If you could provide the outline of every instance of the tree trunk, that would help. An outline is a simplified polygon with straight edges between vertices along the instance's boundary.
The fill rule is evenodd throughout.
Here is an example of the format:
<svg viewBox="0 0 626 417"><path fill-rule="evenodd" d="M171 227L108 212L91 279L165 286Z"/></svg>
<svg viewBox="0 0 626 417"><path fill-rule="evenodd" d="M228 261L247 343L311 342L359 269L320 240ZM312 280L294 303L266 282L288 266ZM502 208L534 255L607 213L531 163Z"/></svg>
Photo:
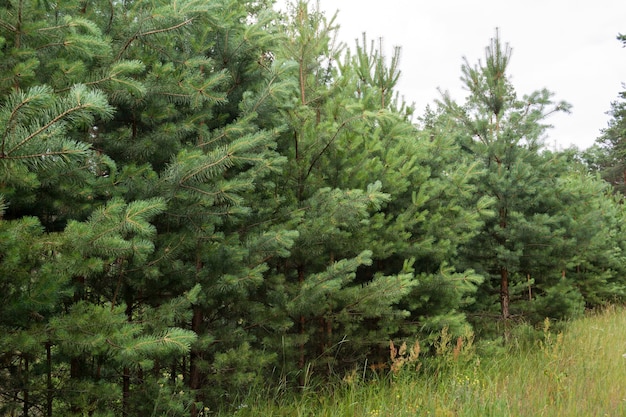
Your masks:
<svg viewBox="0 0 626 417"><path fill-rule="evenodd" d="M501 314L504 325L504 340L507 344L510 338L509 320L510 316L509 305L510 301L509 286L509 272L506 267L502 266L500 273L501 277L500 288L500 294Z"/></svg>
<svg viewBox="0 0 626 417"><path fill-rule="evenodd" d="M304 374L305 362L305 345L304 341L306 330L306 320L305 316L301 314L298 321L299 329L298 329L301 339L299 346L299 352L298 367L300 371L299 382L300 385L303 386L305 382ZM301 287L304 282L304 267L299 265L297 269L298 273L298 281Z"/></svg>
<svg viewBox="0 0 626 417"><path fill-rule="evenodd" d="M46 411L46 417L52 417L53 407L53 394L52 371L51 346L52 346L51 342L47 342L45 346L46 348Z"/></svg>
<svg viewBox="0 0 626 417"><path fill-rule="evenodd" d="M81 368L82 370L82 358L78 356L75 356L70 359L70 379L75 380L80 378L82 373ZM70 405L70 409L71 413L78 415L82 415L82 408L75 403L76 399L74 396Z"/></svg>
<svg viewBox="0 0 626 417"><path fill-rule="evenodd" d="M122 416L129 416L130 392L130 387L131 383L130 376L130 367L123 367L122 384ZM132 323L133 307L133 302L132 297L129 290L127 288L126 293L126 301L126 311L127 321Z"/></svg>
<svg viewBox="0 0 626 417"><path fill-rule="evenodd" d="M197 349L192 349L190 355L189 387L193 391L200 389L202 377L201 372L198 366L198 361L202 359L202 352ZM191 328L196 334L200 335L203 315L200 307L194 306L193 311ZM191 409L191 417L198 417L199 411L194 402ZM198 399L196 396L196 402Z"/></svg>
<svg viewBox="0 0 626 417"><path fill-rule="evenodd" d="M200 399L197 390L199 390L202 384L203 376L197 362L203 359L203 352L197 348L192 348L189 357L189 386L192 392L194 392L195 400L191 407L190 417L197 417L200 411L195 404L200 401ZM199 338L202 334L203 312L200 306L194 306L192 308L192 316L191 329ZM200 246L198 246L196 254L196 283L200 282L198 278L203 267L203 264L200 253Z"/></svg>
<svg viewBox="0 0 626 417"><path fill-rule="evenodd" d="M510 336L509 322L510 314L509 306L510 302L509 285L509 271L506 265L500 265L500 294L501 316L504 327L504 342L508 343ZM507 208L501 207L499 213L499 225L502 230L507 229L508 213ZM506 239L502 237L501 245L505 245Z"/></svg>
<svg viewBox="0 0 626 417"><path fill-rule="evenodd" d="M24 356L24 369L23 382L24 386L23 395L23 417L29 417L30 401L29 394L30 394L28 386L30 382L29 373L29 361L27 356Z"/></svg>
<svg viewBox="0 0 626 417"><path fill-rule="evenodd" d="M299 347L299 358L298 365L300 370L304 370L305 356L305 346L303 341L301 341ZM299 320L299 333L303 339L304 338L305 330L305 319L304 315L300 315ZM301 287L304 282L304 269L301 265L298 268L298 280Z"/></svg>
<svg viewBox="0 0 626 417"><path fill-rule="evenodd" d="M129 411L130 389L130 370L127 366L123 368L122 383L122 416L126 417L129 415Z"/></svg>

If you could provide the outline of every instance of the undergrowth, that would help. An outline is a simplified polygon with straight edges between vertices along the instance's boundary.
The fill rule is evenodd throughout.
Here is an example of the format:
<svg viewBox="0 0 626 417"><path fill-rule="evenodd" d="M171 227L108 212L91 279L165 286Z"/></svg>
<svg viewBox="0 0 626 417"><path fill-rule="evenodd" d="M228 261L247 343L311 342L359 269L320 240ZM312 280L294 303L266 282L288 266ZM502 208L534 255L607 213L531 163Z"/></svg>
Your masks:
<svg viewBox="0 0 626 417"><path fill-rule="evenodd" d="M397 343L389 342L389 366L384 370L370 368L365 364L331 383L306 386L297 394L281 392L279 388L253 388L233 412L212 414L208 409L205 415L266 416L391 417L438 416L444 417L566 416L626 416L626 337L626 309L611 307L567 324L565 332L553 332L553 324L547 319L539 330L523 325L512 332L512 342L505 348L496 343L475 343L471 331L460 337L452 337L444 328L434 345L434 355L424 355L418 341Z"/></svg>

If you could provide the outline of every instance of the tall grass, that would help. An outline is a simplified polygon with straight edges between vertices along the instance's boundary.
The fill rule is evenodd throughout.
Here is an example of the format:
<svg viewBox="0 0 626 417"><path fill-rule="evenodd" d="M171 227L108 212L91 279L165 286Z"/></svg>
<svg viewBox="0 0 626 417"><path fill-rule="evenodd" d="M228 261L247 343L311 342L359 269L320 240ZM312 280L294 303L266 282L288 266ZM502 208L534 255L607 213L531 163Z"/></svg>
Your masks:
<svg viewBox="0 0 626 417"><path fill-rule="evenodd" d="M626 309L611 308L568 324L564 333L553 333L547 320L539 340L529 344L523 328L518 329L514 343L507 349L484 346L473 346L471 336L453 342L444 332L437 348L437 358L416 361L407 351L397 373L378 379L364 379L360 370L329 386L308 388L297 396L279 396L277 392L257 390L242 400L240 408L229 415L248 416L408 417L423 416L461 417L546 416L626 416L626 333Z"/></svg>

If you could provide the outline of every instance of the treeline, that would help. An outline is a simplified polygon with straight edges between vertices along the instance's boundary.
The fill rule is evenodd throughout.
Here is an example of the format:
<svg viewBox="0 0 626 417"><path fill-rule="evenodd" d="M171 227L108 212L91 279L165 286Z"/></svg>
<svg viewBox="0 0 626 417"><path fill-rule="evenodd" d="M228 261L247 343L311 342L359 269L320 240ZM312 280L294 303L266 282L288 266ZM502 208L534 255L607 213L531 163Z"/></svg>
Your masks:
<svg viewBox="0 0 626 417"><path fill-rule="evenodd" d="M389 339L420 338L427 346L444 327L452 335L463 334L470 325L480 336L509 339L514 323L569 318L625 295L625 213L620 194L594 171L608 173L612 146L585 153L549 151L543 144L551 113L570 109L544 90L519 97L506 75L511 51L496 32L479 64L464 63L462 77L470 95L460 104L445 95L423 115L416 115L397 93L399 49L389 55L365 38L344 50L333 47L337 22L299 1L285 15L272 11L272 0L88 1L11 0L0 5L0 291L0 411L7 416L72 416L207 415L256 384L295 389L311 376L329 377L368 363L386 361Z"/></svg>

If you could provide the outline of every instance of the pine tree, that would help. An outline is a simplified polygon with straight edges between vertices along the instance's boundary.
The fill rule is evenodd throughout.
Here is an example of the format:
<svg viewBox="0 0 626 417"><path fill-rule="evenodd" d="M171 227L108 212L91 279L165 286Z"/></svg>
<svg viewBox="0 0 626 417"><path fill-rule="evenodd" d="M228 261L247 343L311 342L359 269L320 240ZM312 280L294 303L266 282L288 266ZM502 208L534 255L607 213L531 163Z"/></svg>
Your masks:
<svg viewBox="0 0 626 417"><path fill-rule="evenodd" d="M154 394L166 390L173 392L180 380L163 378L174 360L184 361L196 334L180 329L191 322L191 304L199 301L199 287L194 285L149 292L150 286L159 276L161 263L174 260L166 255L170 246L161 247L158 225L165 225L166 205L174 207L173 190L190 186L202 194L202 187L194 186L202 172L193 173L172 187L165 174L159 183L159 175L186 145L197 146L203 133L201 114L211 120L208 105L225 101L225 72L214 68L205 51L186 50L185 30L192 26L211 38L211 30L222 25L210 12L228 10L230 4L201 5L194 1L157 4L65 2L61 5L44 2L14 2L2 8L5 73L14 75L3 79L2 193L6 202L3 230L11 236L21 236L19 230L29 227L33 235L21 248L34 248L33 255L17 250L5 267L17 271L2 284L17 291L28 276L42 275L31 282L34 289L42 287L41 306L33 305L28 294L16 295L16 303L3 325L12 329L18 325L17 312L40 317L40 323L7 333L2 345L8 348L2 363L12 376L30 374L30 386L17 382L6 407L22 406L24 416L44 402L47 416L55 411L68 415L86 412L128 415L161 409L166 398ZM268 148L268 134L251 136L252 145L233 143L225 166L243 165L251 147ZM235 195L227 191L250 188L250 178L223 184L218 203ZM25 335L36 335L27 350L23 350ZM193 408L194 397L186 394L186 413ZM203 152L185 151L193 159L204 158ZM272 170L270 163L261 163L256 171ZM29 367L29 363L46 363L45 369ZM171 397L170 407L184 399ZM259 30L245 33L256 39ZM98 329L92 330L90 321L98 322ZM83 340L86 331L94 340ZM72 388L81 385L81 396ZM216 146L211 157L220 154ZM237 14L247 10L237 6ZM16 360L24 365L12 367Z"/></svg>
<svg viewBox="0 0 626 417"><path fill-rule="evenodd" d="M285 89L268 54L274 41L266 29L273 18L272 13L258 12L260 5L226 1L212 4L181 34L178 29L161 33L161 49L126 47L123 55L152 65L144 81L148 92L143 99L121 103L126 115L113 121L115 129L99 134L103 149L121 163L120 182L127 191L126 198L161 196L167 202L167 209L155 222L158 233L155 254L146 262L149 266L136 272L129 284L136 302L157 306L199 284L202 288L190 311L190 320L179 323L199 335L188 357L169 362L160 362L153 372L181 375L193 402L189 411L196 416L203 407L231 401L229 397L253 383L262 381L264 369L272 367L275 354L259 343L255 331L269 317L264 300L254 300L263 280L267 260L285 255L297 232L279 227L268 229L267 208L275 204L270 174L279 171L285 160L275 150L275 126L268 122L268 101ZM111 140L120 136L129 146L118 146L123 142ZM152 17L148 7L146 15Z"/></svg>
<svg viewBox="0 0 626 417"><path fill-rule="evenodd" d="M471 301L471 295L482 278L470 270L457 271L454 258L459 247L474 235L482 223L482 218L490 215L488 198L474 200L475 185L471 181L480 173L476 163L467 159L442 126L436 126L435 116L424 118L421 131L411 121L413 110L397 96L393 96L395 85L400 75L397 66L400 51L396 48L388 63L382 50L376 48L373 41L369 46L364 35L362 42L357 43L354 55L347 56L341 69L343 77L350 81L341 87L346 91L357 90L358 103L366 109L371 118L343 138L338 145L345 147L335 160L341 161L341 170L336 169L340 183L356 183L380 178L391 199L376 217L375 227L360 238L369 241L376 254L376 267L369 270L387 273L397 273L408 261L415 275L411 291L404 297L401 305L409 315L398 335L414 336L419 328L424 336L440 332L445 326L454 333L461 332L467 323L460 310L464 304Z"/></svg>
<svg viewBox="0 0 626 417"><path fill-rule="evenodd" d="M626 94L626 90L619 93L619 99L611 103L611 108L608 113L611 117L606 128L602 130L602 134L596 141L596 145L585 152L586 159L592 164L592 169L599 171L603 178L613 185L614 189L624 194L626 190L626 156L624 140L626 136ZM626 36L620 35L617 38L626 46Z"/></svg>
<svg viewBox="0 0 626 417"><path fill-rule="evenodd" d="M622 221L624 211L621 196L614 194L611 186L597 177L588 174L586 166L578 167L560 178L556 196L562 205L563 221L562 227L566 230L564 253L569 257L564 269L565 278L571 281L582 297L586 307L593 308L611 301L621 300L624 296L623 270L623 241L621 237Z"/></svg>
<svg viewBox="0 0 626 417"><path fill-rule="evenodd" d="M268 341L284 352L283 373L287 377L297 373L302 384L307 367L323 366L326 370L341 369L353 354L364 355L359 346L369 343L361 336L342 347L341 339L356 336L364 321L397 315L392 305L405 292L410 274L376 278L367 285L357 281L357 270L372 263L372 254L365 240L358 241L364 230L369 229L372 215L387 198L376 179L347 186L324 177L332 173L327 164L329 156L335 153L343 136L351 133L366 118L363 109L349 107L353 99L343 92L339 85L342 81L334 66L338 56L329 43L335 29L332 22L302 1L293 6L291 19L285 23L286 36L274 53L274 66L282 72L282 76L293 82L287 94L272 102L278 110L274 123L285 126L278 142L278 151L287 157L287 164L281 174L274 177L278 199L273 205L272 221L299 232L288 257L283 260L276 259L271 262L272 268L267 275L266 297L275 301L284 319L276 322L278 333L266 336Z"/></svg>
<svg viewBox="0 0 626 417"><path fill-rule="evenodd" d="M459 124L465 135L460 138L461 144L470 154L479 159L486 170L480 181L480 194L495 199L496 216L486 223L482 231L467 247L465 257L476 270L488 277L479 294L483 306L487 309L491 308L488 302L494 293L498 294L500 315L505 327L505 338L508 337L508 323L514 313L511 304L529 278L529 274L533 267L524 263L535 245L545 246L542 259L548 255L556 243L552 242L557 225L551 216L555 215L554 209L543 204L556 177L550 158L542 154L542 136L547 127L544 121L554 111L568 111L568 105L564 103L554 103L551 98L552 94L544 89L518 99L506 75L511 55L511 47L502 44L497 31L486 50L485 61L473 67L466 60L463 66L463 81L470 94L464 106L456 105L446 93L441 102L443 107Z"/></svg>
<svg viewBox="0 0 626 417"><path fill-rule="evenodd" d="M276 288L270 288L271 299L283 299L289 324L275 343L302 373L323 366L324 372L340 372L349 364L370 359L379 361L391 335L413 336L419 328L435 332L448 325L459 330L466 321L459 308L470 300L480 278L471 271L458 272L445 263L481 223L481 210L488 211L488 198L473 206L461 207L473 189L471 164L453 165L456 161L455 148L441 136L433 144L411 124L412 109L401 102L394 90L399 74L397 66L399 50L395 49L390 61L365 38L354 53L342 55L329 44L335 30L332 18L328 20L305 2L294 5L285 46L275 51L276 61L287 77L294 79L292 94L277 105L280 117L287 125L278 142L278 150L289 158L282 177L275 180L281 200L274 217L299 232L289 258L272 264L280 279ZM450 295L449 304L426 301L442 294ZM435 220L451 222L439 228L428 220L431 211ZM435 162L430 155L437 147L446 149ZM293 368L287 363L284 367L287 377ZM453 191L446 191L448 184L459 186Z"/></svg>

